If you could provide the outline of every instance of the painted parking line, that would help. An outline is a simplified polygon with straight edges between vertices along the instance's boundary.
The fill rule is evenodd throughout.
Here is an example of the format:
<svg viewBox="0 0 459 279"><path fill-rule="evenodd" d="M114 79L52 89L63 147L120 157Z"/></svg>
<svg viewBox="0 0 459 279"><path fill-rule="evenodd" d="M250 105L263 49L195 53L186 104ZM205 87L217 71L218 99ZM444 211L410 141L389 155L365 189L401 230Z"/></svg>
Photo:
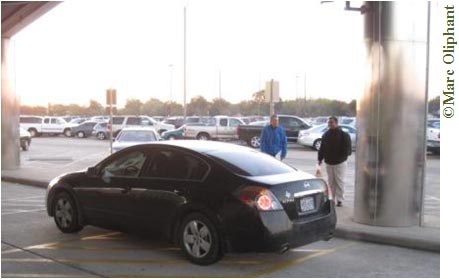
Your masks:
<svg viewBox="0 0 459 279"><path fill-rule="evenodd" d="M1 216L2 215L3 216L16 214L27 213L42 212L47 210L45 209L41 209L27 210L23 210L19 209L17 210L16 210L8 212L2 212Z"/></svg>

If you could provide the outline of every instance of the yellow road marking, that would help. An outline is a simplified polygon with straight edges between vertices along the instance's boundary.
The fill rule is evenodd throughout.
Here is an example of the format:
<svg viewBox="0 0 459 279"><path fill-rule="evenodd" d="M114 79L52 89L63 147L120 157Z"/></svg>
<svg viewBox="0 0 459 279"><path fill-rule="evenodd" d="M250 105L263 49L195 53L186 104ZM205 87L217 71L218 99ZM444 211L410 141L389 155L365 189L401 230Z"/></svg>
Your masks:
<svg viewBox="0 0 459 279"><path fill-rule="evenodd" d="M19 248L15 248L7 250L1 252L2 255L7 254L13 253L20 252L24 250L30 250L51 249L57 249L56 247L65 243L67 243L77 241L81 239L71 239L69 240L55 242L51 242L42 244L28 246L20 249ZM103 237L108 236L119 234L123 234L119 232L109 232L111 233L107 233L91 236L80 238L82 239L80 240L96 239L103 239Z"/></svg>
<svg viewBox="0 0 459 279"><path fill-rule="evenodd" d="M261 270L248 273L244 274L241 276L234 276L237 277L261 277L266 274L275 272L290 266L293 265L299 264L311 259L329 254L341 249L347 248L356 244L355 241L347 244L339 246L333 249L325 249L321 251L313 253L313 254L299 258L282 261L276 264L270 266Z"/></svg>
<svg viewBox="0 0 459 279"><path fill-rule="evenodd" d="M311 249L315 251L315 253L303 257L281 261L277 263L272 264L272 262L263 262L270 266L258 270L242 274L230 274L226 275L220 274L200 274L196 275L184 274L122 274L110 275L110 277L122 277L126 278L133 277L143 278L156 277L170 278L173 277L177 278L181 277L194 278L210 278L214 277L229 278L263 277L264 275L278 271L290 266L293 265L299 264L311 259L329 254L348 247L355 245L357 243L353 242L331 249Z"/></svg>
<svg viewBox="0 0 459 279"><path fill-rule="evenodd" d="M121 235L124 233L118 232L109 232L111 233L107 233L93 236L84 237L80 239L84 241L87 240L99 240L116 239L120 239L118 238L113 238L113 236Z"/></svg>

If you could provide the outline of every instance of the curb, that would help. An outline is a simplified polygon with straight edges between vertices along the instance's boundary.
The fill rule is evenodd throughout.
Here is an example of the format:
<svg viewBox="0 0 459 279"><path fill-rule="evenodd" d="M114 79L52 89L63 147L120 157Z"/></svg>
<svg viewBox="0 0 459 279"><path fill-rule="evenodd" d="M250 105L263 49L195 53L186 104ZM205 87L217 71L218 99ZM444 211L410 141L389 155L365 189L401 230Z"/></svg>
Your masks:
<svg viewBox="0 0 459 279"><path fill-rule="evenodd" d="M1 180L4 181L14 183L23 184L41 188L47 188L47 187L49 183L48 181L41 181L32 179L20 178L8 176L1 176Z"/></svg>
<svg viewBox="0 0 459 279"><path fill-rule="evenodd" d="M354 230L346 228L341 228L337 225L335 232L335 237L353 240L369 242L379 244L396 246L413 249L432 252L440 253L440 243L437 241L421 239L399 236L391 236L380 234L364 232Z"/></svg>
<svg viewBox="0 0 459 279"><path fill-rule="evenodd" d="M334 236L338 238L361 241L387 245L397 246L407 248L440 253L440 245L439 241L422 239L412 237L396 236L384 234L372 233L365 232L342 227L337 225ZM1 179L3 181L15 183L28 185L41 188L47 188L49 182L8 176L2 176Z"/></svg>

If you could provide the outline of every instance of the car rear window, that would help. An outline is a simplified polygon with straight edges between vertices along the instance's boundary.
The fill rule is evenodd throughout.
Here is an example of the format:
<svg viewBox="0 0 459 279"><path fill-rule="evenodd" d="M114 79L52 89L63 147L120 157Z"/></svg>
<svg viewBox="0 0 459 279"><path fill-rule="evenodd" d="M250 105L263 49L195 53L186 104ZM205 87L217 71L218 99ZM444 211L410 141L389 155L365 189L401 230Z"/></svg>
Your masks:
<svg viewBox="0 0 459 279"><path fill-rule="evenodd" d="M224 165L237 174L247 176L260 176L273 175L287 173L296 171L295 169L269 155L264 154L254 150L233 150L229 151L213 151L207 154Z"/></svg>
<svg viewBox="0 0 459 279"><path fill-rule="evenodd" d="M153 132L149 131L122 131L118 139L118 141L129 141L133 142L134 141L138 141L142 142L155 141L156 139Z"/></svg>

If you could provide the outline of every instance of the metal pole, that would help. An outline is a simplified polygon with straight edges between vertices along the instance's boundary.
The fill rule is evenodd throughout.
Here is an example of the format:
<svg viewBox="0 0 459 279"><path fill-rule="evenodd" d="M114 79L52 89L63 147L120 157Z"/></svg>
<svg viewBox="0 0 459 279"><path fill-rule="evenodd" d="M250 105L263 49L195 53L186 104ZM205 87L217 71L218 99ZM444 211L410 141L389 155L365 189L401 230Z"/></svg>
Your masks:
<svg viewBox="0 0 459 279"><path fill-rule="evenodd" d="M184 6L184 74L184 89L183 87L184 95L184 119L185 119L187 115L187 111L186 88L187 84L186 75L186 6Z"/></svg>
<svg viewBox="0 0 459 279"><path fill-rule="evenodd" d="M306 86L306 72L304 75L304 100L308 99L307 98L307 94L305 93L307 93Z"/></svg>
<svg viewBox="0 0 459 279"><path fill-rule="evenodd" d="M219 98L221 99L222 98L221 89L221 70L219 70Z"/></svg>
<svg viewBox="0 0 459 279"><path fill-rule="evenodd" d="M275 112L274 108L273 95L273 79L271 79L270 84L270 90L271 88L270 93L270 115L273 115Z"/></svg>
<svg viewBox="0 0 459 279"><path fill-rule="evenodd" d="M113 152L113 116L112 107L113 99L113 89L109 89L109 110L110 117L109 124L110 128L109 133L110 151L110 154L114 153Z"/></svg>
<svg viewBox="0 0 459 279"><path fill-rule="evenodd" d="M425 100L428 100L429 84L429 69L430 61L429 63L430 55L429 53L430 49L430 31L431 9L431 4L432 3L428 2L428 8L427 6L428 11L427 22L427 35L426 58L426 75L425 96ZM425 188L425 182L426 154L424 151L424 157L422 171L421 179L420 196L420 203L419 224L420 228L424 223L424 210ZM426 136L427 130L427 122L428 106L428 102L425 102L424 128L424 132L423 135ZM426 151L426 140L423 140L423 150Z"/></svg>

